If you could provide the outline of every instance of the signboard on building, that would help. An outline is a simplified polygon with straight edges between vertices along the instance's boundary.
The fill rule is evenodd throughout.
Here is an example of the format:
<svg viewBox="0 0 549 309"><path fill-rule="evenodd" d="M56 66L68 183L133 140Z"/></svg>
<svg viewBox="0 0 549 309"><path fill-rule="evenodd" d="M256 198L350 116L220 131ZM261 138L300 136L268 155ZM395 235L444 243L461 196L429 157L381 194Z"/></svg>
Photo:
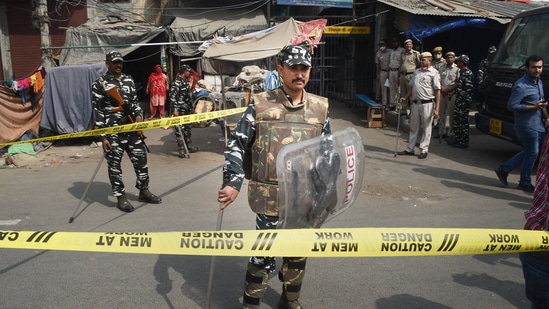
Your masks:
<svg viewBox="0 0 549 309"><path fill-rule="evenodd" d="M313 6L326 6L330 7L349 8L353 8L353 0L278 0L277 3L279 5L290 5Z"/></svg>
<svg viewBox="0 0 549 309"><path fill-rule="evenodd" d="M370 27L368 26L327 26L324 31L324 34L329 35L366 35L370 34Z"/></svg>

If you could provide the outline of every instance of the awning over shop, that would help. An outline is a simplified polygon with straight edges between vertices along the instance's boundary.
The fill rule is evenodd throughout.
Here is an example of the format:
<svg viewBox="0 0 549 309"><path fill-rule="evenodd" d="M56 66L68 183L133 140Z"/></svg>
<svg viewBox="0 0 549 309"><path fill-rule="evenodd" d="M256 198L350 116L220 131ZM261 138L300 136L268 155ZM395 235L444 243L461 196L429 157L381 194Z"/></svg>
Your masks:
<svg viewBox="0 0 549 309"><path fill-rule="evenodd" d="M77 27L71 27L66 31L65 48L61 51L60 62L61 66L81 64L87 64L100 62L105 60L105 54L115 49L126 55L138 48L138 46L132 46L133 43L146 43L151 41L167 31L155 26L143 23L134 23L118 20L111 21L89 21Z"/></svg>
<svg viewBox="0 0 549 309"><path fill-rule="evenodd" d="M379 2L410 13L416 15L426 15L446 17L454 17L481 18L494 20L502 24L508 23L513 16L523 11L533 9L541 6L538 4L507 1L482 0L472 1L455 1L447 0L443 1L437 0L409 0L405 1L393 0L377 0Z"/></svg>
<svg viewBox="0 0 549 309"><path fill-rule="evenodd" d="M170 9L166 12L176 17L169 27L170 35L170 40L177 42L205 41L218 36L224 37L229 36L239 36L248 33L265 29L269 26L262 10L247 11L237 10L207 11L192 9ZM185 44L173 45L168 48L169 52L175 55L183 57L193 57L201 54L198 49L201 43Z"/></svg>
<svg viewBox="0 0 549 309"><path fill-rule="evenodd" d="M425 38L447 31L458 28L463 27L489 27L489 23L488 20L479 18L475 18L471 19L461 19L438 25L419 29L409 30L405 32L405 37L412 38L417 41L421 42Z"/></svg>
<svg viewBox="0 0 549 309"><path fill-rule="evenodd" d="M246 61L267 58L276 55L284 45L291 41L294 36L301 33L298 25L294 19L291 18L286 21L276 26L257 32L252 33L235 38L232 40L214 40L204 53L204 57L209 58L227 61Z"/></svg>

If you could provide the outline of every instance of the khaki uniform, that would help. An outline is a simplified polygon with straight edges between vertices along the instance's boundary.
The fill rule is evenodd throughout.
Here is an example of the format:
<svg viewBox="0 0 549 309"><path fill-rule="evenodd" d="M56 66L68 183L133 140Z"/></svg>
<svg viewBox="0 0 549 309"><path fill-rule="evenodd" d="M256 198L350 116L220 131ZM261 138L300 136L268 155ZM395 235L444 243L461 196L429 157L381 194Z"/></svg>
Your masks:
<svg viewBox="0 0 549 309"><path fill-rule="evenodd" d="M432 65L433 67L439 71L440 71L441 68L447 65L446 59L442 58L439 60L437 60L433 58Z"/></svg>
<svg viewBox="0 0 549 309"><path fill-rule="evenodd" d="M391 107L397 104L400 96L399 85L399 72L401 64L401 56L403 52L404 54L405 48L399 47L391 51L390 55L389 68L389 81L390 87L389 102L388 102Z"/></svg>
<svg viewBox="0 0 549 309"><path fill-rule="evenodd" d="M413 153L419 133L420 127L423 127L422 137L420 142L419 149L421 153L428 153L431 136L431 132L433 117L433 113L437 105L435 94L436 90L441 90L440 76L439 72L431 66L428 70L417 69L410 82L412 89L412 102L410 118L410 123L409 144L405 151Z"/></svg>
<svg viewBox="0 0 549 309"><path fill-rule="evenodd" d="M419 58L421 54L417 51L413 49L409 51L404 51L401 56L400 77L400 88L401 96L403 96L407 93L410 88L410 80L411 80L415 70L420 66ZM407 108L411 105L409 100L402 103L402 108L401 112L403 113L407 112Z"/></svg>
<svg viewBox="0 0 549 309"><path fill-rule="evenodd" d="M377 80L376 95L376 99L381 99L382 104L387 107L388 107L387 87L384 86L385 82L389 77L389 66L391 50L386 48L384 51L378 50L375 57L375 61L378 79Z"/></svg>
<svg viewBox="0 0 549 309"><path fill-rule="evenodd" d="M438 122L439 128L439 135L442 136L446 133L446 118L448 115L449 123L449 128L448 135L453 135L453 126L454 120L453 113L454 115L455 94L448 98L448 94L443 95L441 92L440 106L439 109L439 118ZM441 77L441 81L442 89L445 89L456 84L459 76L459 69L455 63L450 67L446 65L442 67L439 71Z"/></svg>

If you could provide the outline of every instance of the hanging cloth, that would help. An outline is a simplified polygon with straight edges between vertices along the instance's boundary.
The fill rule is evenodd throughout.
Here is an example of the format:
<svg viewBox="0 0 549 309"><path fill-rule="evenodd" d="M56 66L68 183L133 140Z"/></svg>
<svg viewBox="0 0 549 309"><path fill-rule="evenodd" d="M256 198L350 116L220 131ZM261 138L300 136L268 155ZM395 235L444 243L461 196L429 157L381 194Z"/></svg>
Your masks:
<svg viewBox="0 0 549 309"><path fill-rule="evenodd" d="M26 79L19 80L18 85L19 83L19 89L21 96L23 105L27 102L26 97L26 91L29 87L29 83L30 79L24 78Z"/></svg>
<svg viewBox="0 0 549 309"><path fill-rule="evenodd" d="M43 80L41 72L36 72L33 76L35 77L35 81L33 85L33 89L34 93L38 93L43 89L44 85L44 80Z"/></svg>

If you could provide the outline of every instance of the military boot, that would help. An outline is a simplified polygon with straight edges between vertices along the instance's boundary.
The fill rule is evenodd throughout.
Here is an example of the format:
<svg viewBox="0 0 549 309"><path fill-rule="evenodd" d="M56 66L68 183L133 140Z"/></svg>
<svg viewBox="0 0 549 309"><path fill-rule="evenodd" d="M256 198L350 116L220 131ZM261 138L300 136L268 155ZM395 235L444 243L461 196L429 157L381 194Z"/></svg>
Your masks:
<svg viewBox="0 0 549 309"><path fill-rule="evenodd" d="M183 147L179 147L179 151L178 156L180 158L185 158L187 154L186 151L187 150Z"/></svg>
<svg viewBox="0 0 549 309"><path fill-rule="evenodd" d="M284 289L283 291L280 298L278 306L278 309L303 309L298 300L289 301L287 298L285 291Z"/></svg>
<svg viewBox="0 0 549 309"><path fill-rule="evenodd" d="M162 202L162 199L159 197L153 194L148 190L150 189L141 189L139 195L139 199L137 199L141 202L145 202L154 204L158 204Z"/></svg>
<svg viewBox="0 0 549 309"><path fill-rule="evenodd" d="M118 202L117 204L117 208L122 211L127 212L132 212L134 211L134 207L129 203L125 194L118 196L117 197Z"/></svg>
<svg viewBox="0 0 549 309"><path fill-rule="evenodd" d="M193 153L198 152L199 149L197 147L193 146L189 143L188 145L188 149L189 153Z"/></svg>
<svg viewBox="0 0 549 309"><path fill-rule="evenodd" d="M185 137L185 142L186 142L189 153L194 153L198 151L200 149L196 148L198 147L192 146L192 143L190 139L186 138Z"/></svg>

